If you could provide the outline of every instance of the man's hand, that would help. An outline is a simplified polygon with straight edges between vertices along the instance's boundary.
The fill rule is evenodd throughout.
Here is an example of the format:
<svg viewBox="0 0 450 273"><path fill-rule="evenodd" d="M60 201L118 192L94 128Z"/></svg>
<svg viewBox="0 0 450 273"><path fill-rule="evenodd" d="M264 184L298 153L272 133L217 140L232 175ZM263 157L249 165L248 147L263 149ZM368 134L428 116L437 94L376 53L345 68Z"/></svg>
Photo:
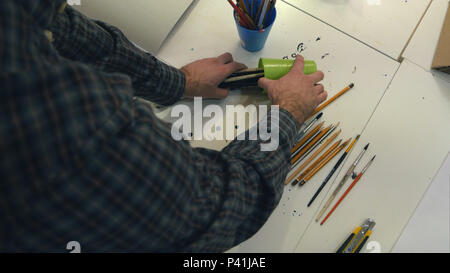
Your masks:
<svg viewBox="0 0 450 273"><path fill-rule="evenodd" d="M240 70L248 68L244 64L238 63L233 61L233 57L230 53L226 53L216 58L211 58L199 60L185 66L180 69L186 75L186 84L185 95L190 97L199 96L206 98L224 98L229 94L227 89L218 88L218 85L224 81L231 74Z"/></svg>
<svg viewBox="0 0 450 273"><path fill-rule="evenodd" d="M304 59L301 55L297 55L296 60L290 72L279 80L270 80L262 77L258 82L259 86L267 91L272 102L272 104L277 105L291 113L301 125L305 120L314 110L319 104L326 100L327 96L327 92L324 89L323 85L317 83L323 80L324 76L323 72L319 71L309 75L305 75L303 71L304 67Z"/></svg>

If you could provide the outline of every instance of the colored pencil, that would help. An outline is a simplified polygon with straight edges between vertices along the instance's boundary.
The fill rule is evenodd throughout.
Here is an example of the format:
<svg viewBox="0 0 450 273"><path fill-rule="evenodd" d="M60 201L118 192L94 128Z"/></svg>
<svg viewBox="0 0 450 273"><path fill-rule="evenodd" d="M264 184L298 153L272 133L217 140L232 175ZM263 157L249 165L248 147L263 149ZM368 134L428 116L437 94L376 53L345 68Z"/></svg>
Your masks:
<svg viewBox="0 0 450 273"><path fill-rule="evenodd" d="M239 18L243 21L245 25L243 25L244 27L249 28L250 28L251 23L247 21L247 20L244 14L240 8L238 8L232 0L228 0L228 1L230 4L235 10L238 15L239 13Z"/></svg>
<svg viewBox="0 0 450 273"><path fill-rule="evenodd" d="M308 118L309 118L314 115L318 112L319 112L324 108L334 101L342 95L354 87L354 83L351 83L350 85L346 87L341 91L337 94L328 100L317 108L315 110Z"/></svg>
<svg viewBox="0 0 450 273"><path fill-rule="evenodd" d="M331 215L339 205L342 201L356 184L367 170L374 160L376 156L376 154L366 165L364 168L358 175L340 198L320 224L323 225L326 221Z"/></svg>
<svg viewBox="0 0 450 273"><path fill-rule="evenodd" d="M360 136L358 135L353 141L348 148L339 159L332 169L328 175L322 183L319 188L315 193L312 198L309 202L307 206L309 207L314 201L328 182L338 168L342 163L346 157L350 152L352 148L359 138Z"/></svg>
<svg viewBox="0 0 450 273"><path fill-rule="evenodd" d="M342 130L340 129L339 131L335 133L320 146L318 150L313 153L302 165L298 168L287 178L285 183L288 184L294 179L296 175L297 175L310 163L330 144L341 132Z"/></svg>

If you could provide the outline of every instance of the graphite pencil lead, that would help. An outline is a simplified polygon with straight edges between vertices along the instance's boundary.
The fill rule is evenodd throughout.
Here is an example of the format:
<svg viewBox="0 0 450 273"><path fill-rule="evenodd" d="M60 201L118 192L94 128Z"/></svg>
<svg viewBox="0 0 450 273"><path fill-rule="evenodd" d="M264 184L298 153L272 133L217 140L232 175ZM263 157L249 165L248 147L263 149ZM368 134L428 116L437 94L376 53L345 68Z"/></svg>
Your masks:
<svg viewBox="0 0 450 273"><path fill-rule="evenodd" d="M315 119L320 119L322 117L323 113L324 112L322 112L318 114Z"/></svg>
<svg viewBox="0 0 450 273"><path fill-rule="evenodd" d="M364 148L364 150L367 150L370 144L369 142Z"/></svg>
<svg viewBox="0 0 450 273"><path fill-rule="evenodd" d="M352 83L348 86L351 88L355 87L354 86L354 83Z"/></svg>

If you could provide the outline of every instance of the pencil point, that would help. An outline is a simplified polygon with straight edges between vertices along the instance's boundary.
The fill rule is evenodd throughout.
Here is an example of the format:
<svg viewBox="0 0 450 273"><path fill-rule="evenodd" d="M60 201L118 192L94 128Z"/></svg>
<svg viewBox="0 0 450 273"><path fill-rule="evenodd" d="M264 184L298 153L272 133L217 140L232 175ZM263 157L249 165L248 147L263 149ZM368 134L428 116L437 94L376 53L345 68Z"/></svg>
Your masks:
<svg viewBox="0 0 450 273"><path fill-rule="evenodd" d="M354 86L354 83L352 83L348 86L351 88L355 87Z"/></svg>
<svg viewBox="0 0 450 273"><path fill-rule="evenodd" d="M375 159L376 155L375 154L371 160L372 161Z"/></svg>
<svg viewBox="0 0 450 273"><path fill-rule="evenodd" d="M370 143L368 143L364 148L366 151L368 147L369 147Z"/></svg>
<svg viewBox="0 0 450 273"><path fill-rule="evenodd" d="M301 180L303 181L300 181L299 186L302 186L306 183L305 180Z"/></svg>
<svg viewBox="0 0 450 273"><path fill-rule="evenodd" d="M321 118L323 114L323 112L322 112L320 113L316 116L316 118L317 120Z"/></svg>

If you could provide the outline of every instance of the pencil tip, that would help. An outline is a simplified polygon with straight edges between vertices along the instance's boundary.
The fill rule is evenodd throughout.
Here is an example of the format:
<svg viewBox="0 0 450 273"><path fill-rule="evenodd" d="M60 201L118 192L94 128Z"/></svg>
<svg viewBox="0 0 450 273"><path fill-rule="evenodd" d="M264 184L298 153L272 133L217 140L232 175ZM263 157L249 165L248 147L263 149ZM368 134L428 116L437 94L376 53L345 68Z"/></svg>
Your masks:
<svg viewBox="0 0 450 273"><path fill-rule="evenodd" d="M369 147L370 143L368 143L364 148L366 151L368 147Z"/></svg>
<svg viewBox="0 0 450 273"><path fill-rule="evenodd" d="M316 119L320 119L322 117L323 113L322 111L321 113L319 113L316 117Z"/></svg>
<svg viewBox="0 0 450 273"><path fill-rule="evenodd" d="M372 161L375 159L376 155L375 154L371 160Z"/></svg>
<svg viewBox="0 0 450 273"><path fill-rule="evenodd" d="M348 86L351 88L355 87L354 86L354 83L352 83Z"/></svg>
<svg viewBox="0 0 450 273"><path fill-rule="evenodd" d="M360 135L357 135L356 139L357 141L360 137Z"/></svg>

